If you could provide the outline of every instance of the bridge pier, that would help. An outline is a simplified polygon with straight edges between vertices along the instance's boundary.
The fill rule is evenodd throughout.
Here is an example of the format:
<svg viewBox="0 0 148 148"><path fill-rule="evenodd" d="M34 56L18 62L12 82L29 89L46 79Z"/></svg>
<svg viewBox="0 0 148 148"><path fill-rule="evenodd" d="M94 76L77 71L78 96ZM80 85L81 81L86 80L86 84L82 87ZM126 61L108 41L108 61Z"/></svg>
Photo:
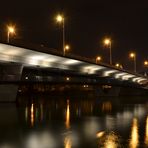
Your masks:
<svg viewBox="0 0 148 148"><path fill-rule="evenodd" d="M23 67L23 65L14 63L1 63L0 66L0 79L1 77L0 86L0 102L15 102L16 100L17 93L18 89L19 82L21 78Z"/></svg>

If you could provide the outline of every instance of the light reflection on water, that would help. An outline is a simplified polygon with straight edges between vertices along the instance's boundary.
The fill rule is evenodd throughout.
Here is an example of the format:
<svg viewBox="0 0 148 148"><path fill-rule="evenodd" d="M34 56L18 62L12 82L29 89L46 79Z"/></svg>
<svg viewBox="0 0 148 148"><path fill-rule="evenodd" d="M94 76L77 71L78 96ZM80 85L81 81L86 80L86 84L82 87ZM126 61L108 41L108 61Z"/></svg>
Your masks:
<svg viewBox="0 0 148 148"><path fill-rule="evenodd" d="M130 104L132 105L119 103L113 100L108 101L104 100L100 101L92 99L81 99L77 100L71 99L52 99L50 100L32 100L31 103L26 103L25 107L21 106L19 107L13 106L12 111L10 107L2 107L0 105L0 148L4 148L2 146L5 141L6 145L10 145L9 141L14 141L11 143L21 143L23 138L23 142L21 147L26 148L42 148L43 146L47 148L56 148L60 147L69 148L75 147L77 148L88 147L93 148L97 147L108 148L128 147L133 148L137 148L142 145L148 146L148 112L146 104ZM144 128L140 125L143 123L145 124ZM8 114L6 117L2 115L7 113ZM15 136L10 137L11 133L13 136L15 132ZM139 138L144 140L139 142ZM21 136L18 134L21 130ZM7 126L5 125L10 124ZM9 115L10 119L8 117Z"/></svg>
<svg viewBox="0 0 148 148"><path fill-rule="evenodd" d="M113 132L111 132L107 134L100 140L100 144L99 147L108 148L120 148L121 147L120 144L120 140L118 136Z"/></svg>
<svg viewBox="0 0 148 148"><path fill-rule="evenodd" d="M31 124L33 127L34 123L34 104L32 104L31 107Z"/></svg>
<svg viewBox="0 0 148 148"><path fill-rule="evenodd" d="M131 148L137 148L139 144L139 139L138 126L138 122L137 118L134 118L133 121L131 129L131 135L130 139L129 143L130 141L129 146Z"/></svg>
<svg viewBox="0 0 148 148"><path fill-rule="evenodd" d="M27 148L52 148L56 147L56 143L52 136L49 132L44 132L46 131L39 133L31 133L25 140L24 147Z"/></svg>
<svg viewBox="0 0 148 148"><path fill-rule="evenodd" d="M40 104L41 116L40 121L44 120L43 119L43 104Z"/></svg>
<svg viewBox="0 0 148 148"><path fill-rule="evenodd" d="M25 110L25 119L27 123L28 121L28 107L26 107Z"/></svg>
<svg viewBox="0 0 148 148"><path fill-rule="evenodd" d="M105 112L106 111L107 112L111 112L112 108L112 105L110 101L106 101L108 102L103 102L102 107L102 111Z"/></svg>
<svg viewBox="0 0 148 148"><path fill-rule="evenodd" d="M64 147L67 148L71 148L72 146L72 141L70 137L68 135L66 138L65 136L64 143Z"/></svg>
<svg viewBox="0 0 148 148"><path fill-rule="evenodd" d="M145 134L145 145L148 146L148 117L147 115L146 121Z"/></svg>
<svg viewBox="0 0 148 148"><path fill-rule="evenodd" d="M66 128L69 129L70 127L70 111L69 104L69 100L67 100L67 104L66 113Z"/></svg>

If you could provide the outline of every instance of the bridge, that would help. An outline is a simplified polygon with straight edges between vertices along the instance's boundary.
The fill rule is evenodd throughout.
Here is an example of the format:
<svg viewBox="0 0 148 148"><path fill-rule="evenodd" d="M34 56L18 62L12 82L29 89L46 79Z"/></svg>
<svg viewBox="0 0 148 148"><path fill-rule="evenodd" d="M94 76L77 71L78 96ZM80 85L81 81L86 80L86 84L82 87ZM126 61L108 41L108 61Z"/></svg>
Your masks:
<svg viewBox="0 0 148 148"><path fill-rule="evenodd" d="M148 89L148 78L144 76L137 73L132 72L109 65L101 63L96 64L95 61L90 60L85 58L78 57L70 54L64 56L60 53L52 50L50 50L44 47L31 47L27 48L26 46L22 46L18 47L14 45L5 44L0 42L0 64L1 74L0 72L1 79L0 84L1 82L0 88L2 96L10 90L17 93L18 87L14 87L14 83L19 82L34 82L57 83L71 83L78 84L76 83L87 84L98 84L112 86L125 86L145 89ZM42 71L42 76L38 71ZM15 96L16 98L16 93Z"/></svg>

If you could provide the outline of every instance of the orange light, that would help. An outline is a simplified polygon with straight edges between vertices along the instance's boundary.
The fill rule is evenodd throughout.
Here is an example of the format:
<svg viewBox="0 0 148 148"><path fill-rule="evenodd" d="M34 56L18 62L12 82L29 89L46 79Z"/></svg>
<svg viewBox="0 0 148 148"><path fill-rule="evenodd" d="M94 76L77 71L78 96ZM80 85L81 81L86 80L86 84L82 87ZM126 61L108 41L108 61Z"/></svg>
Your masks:
<svg viewBox="0 0 148 148"><path fill-rule="evenodd" d="M132 52L132 54L131 52L129 56L132 58L133 58L137 55L136 54Z"/></svg>
<svg viewBox="0 0 148 148"><path fill-rule="evenodd" d="M66 136L68 137L65 137L64 142L64 148L71 148L72 146L72 138L71 140L70 136Z"/></svg>
<svg viewBox="0 0 148 148"><path fill-rule="evenodd" d="M69 45L65 45L65 50L67 50L67 52L70 48L70 46Z"/></svg>
<svg viewBox="0 0 148 148"><path fill-rule="evenodd" d="M145 135L145 143L147 147L148 145L148 117L147 115L146 122Z"/></svg>
<svg viewBox="0 0 148 148"><path fill-rule="evenodd" d="M134 118L133 121L131 133L131 137L129 142L131 142L129 144L130 148L137 148L139 144L139 139L138 126L138 122L136 118Z"/></svg>
<svg viewBox="0 0 148 148"><path fill-rule="evenodd" d="M107 39L104 40L104 44L107 45L109 45L111 42L111 40L107 38Z"/></svg>
<svg viewBox="0 0 148 148"><path fill-rule="evenodd" d="M99 55L97 58L98 62L99 61L102 59Z"/></svg>
<svg viewBox="0 0 148 148"><path fill-rule="evenodd" d="M32 104L31 107L31 124L33 127L34 123L34 104Z"/></svg>
<svg viewBox="0 0 148 148"><path fill-rule="evenodd" d="M69 81L71 79L68 77L66 77L66 80Z"/></svg>
<svg viewBox="0 0 148 148"><path fill-rule="evenodd" d="M67 104L66 113L66 128L69 129L70 127L70 113L69 100L67 100Z"/></svg>
<svg viewBox="0 0 148 148"><path fill-rule="evenodd" d="M101 56L97 56L96 59L96 64L97 62L97 61L101 61L102 60Z"/></svg>
<svg viewBox="0 0 148 148"><path fill-rule="evenodd" d="M56 19L58 23L59 22L62 22L64 19L62 15L57 15Z"/></svg>
<svg viewBox="0 0 148 148"><path fill-rule="evenodd" d="M147 66L148 66L148 61L144 61L144 65Z"/></svg>
<svg viewBox="0 0 148 148"><path fill-rule="evenodd" d="M12 34L16 33L15 32L15 27L13 26L8 26L8 32Z"/></svg>
<svg viewBox="0 0 148 148"><path fill-rule="evenodd" d="M116 63L115 66L119 68L120 64L118 63Z"/></svg>
<svg viewBox="0 0 148 148"><path fill-rule="evenodd" d="M104 131L101 131L97 133L96 136L97 138L101 138L105 133Z"/></svg>

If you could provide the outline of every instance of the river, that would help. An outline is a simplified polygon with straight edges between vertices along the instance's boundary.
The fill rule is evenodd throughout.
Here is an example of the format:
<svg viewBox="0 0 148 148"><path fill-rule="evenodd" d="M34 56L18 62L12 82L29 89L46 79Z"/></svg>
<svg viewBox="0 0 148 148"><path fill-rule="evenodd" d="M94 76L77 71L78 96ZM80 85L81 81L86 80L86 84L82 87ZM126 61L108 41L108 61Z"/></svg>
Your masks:
<svg viewBox="0 0 148 148"><path fill-rule="evenodd" d="M26 95L18 96L18 103L0 103L0 148L121 148L131 148L148 147L148 97L126 97L128 96L120 97L99 97L95 95L91 94L71 95L66 95L61 96L57 94L53 95L45 94L47 95L31 94Z"/></svg>

